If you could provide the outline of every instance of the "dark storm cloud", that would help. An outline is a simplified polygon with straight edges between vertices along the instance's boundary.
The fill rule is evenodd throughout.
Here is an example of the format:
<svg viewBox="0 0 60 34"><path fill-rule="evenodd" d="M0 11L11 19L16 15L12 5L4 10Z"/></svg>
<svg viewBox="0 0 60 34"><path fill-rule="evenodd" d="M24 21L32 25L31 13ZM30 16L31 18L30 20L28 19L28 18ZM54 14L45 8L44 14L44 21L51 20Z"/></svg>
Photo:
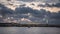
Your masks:
<svg viewBox="0 0 60 34"><path fill-rule="evenodd" d="M8 14L13 14L13 10L10 9L6 7L2 4L0 4L0 16L1 14L0 19L0 23L4 23L4 20L2 19L6 18L6 16L10 15ZM1 18L1 16L2 16L2 17Z"/></svg>
<svg viewBox="0 0 60 34"><path fill-rule="evenodd" d="M55 6L53 3L52 6L56 7L60 7L60 3L56 3Z"/></svg>
<svg viewBox="0 0 60 34"><path fill-rule="evenodd" d="M58 19L53 19L55 20L51 19L49 20L49 24L51 24L60 25L60 20Z"/></svg>
<svg viewBox="0 0 60 34"><path fill-rule="evenodd" d="M53 6L47 3L45 5L41 4L38 5L39 8L39 6L42 7L51 7Z"/></svg>
<svg viewBox="0 0 60 34"><path fill-rule="evenodd" d="M35 4L33 3L29 4L35 6Z"/></svg>
<svg viewBox="0 0 60 34"><path fill-rule="evenodd" d="M46 10L42 9L41 10L36 10L29 7L19 7L19 8L16 8L16 11L15 12L16 12L16 14L21 14L19 15L22 18L24 17L24 18L27 18L30 19L32 22L40 23L40 22L43 23L43 20L42 19L44 18L44 15L46 15ZM24 14L27 14L30 13L30 15L24 15ZM30 18L29 16L31 16ZM22 14L23 14L23 15Z"/></svg>
<svg viewBox="0 0 60 34"><path fill-rule="evenodd" d="M16 13L25 14L31 13L33 16L38 17L44 17L42 16L46 14L46 10L43 9L39 10L35 10L29 7L18 7L20 8L16 8Z"/></svg>
<svg viewBox="0 0 60 34"><path fill-rule="evenodd" d="M49 17L48 15L49 23L49 24L53 24L58 25L56 24L60 25L60 10L58 13L52 12L54 13L50 13L50 16L48 13Z"/></svg>
<svg viewBox="0 0 60 34"><path fill-rule="evenodd" d="M59 0L16 0L18 1L29 2L37 2L35 1L39 2L40 1L41 2L52 3L50 2L55 3L59 3Z"/></svg>
<svg viewBox="0 0 60 34"><path fill-rule="evenodd" d="M4 16L4 15L9 14L13 14L13 10L9 9L2 4L0 4L0 9L1 7L0 12L0 14Z"/></svg>
<svg viewBox="0 0 60 34"><path fill-rule="evenodd" d="M42 7L60 7L60 3L52 4L50 4L46 3L45 5L41 4L38 5L39 8L39 6Z"/></svg>
<svg viewBox="0 0 60 34"><path fill-rule="evenodd" d="M19 1L30 2L35 1L33 0L17 0Z"/></svg>
<svg viewBox="0 0 60 34"><path fill-rule="evenodd" d="M50 18L55 19L60 19L60 11L57 13L52 13L50 17Z"/></svg>
<svg viewBox="0 0 60 34"><path fill-rule="evenodd" d="M51 24L60 24L60 20L59 22L60 18L60 12L56 13L52 13L49 11L43 10L45 9L36 10L29 7L20 7L15 9L17 10L15 11L17 15L19 12L20 16L21 16L25 18L27 18L31 20L32 22L41 23L46 23L47 21L46 20L50 21L47 23ZM33 16L29 18L29 16L23 15L23 16L20 14L28 14L29 13ZM43 20L44 17L45 20ZM45 17L45 15L46 15L46 16ZM52 22L53 22L54 23L52 23ZM59 23L57 23L57 22L58 22Z"/></svg>
<svg viewBox="0 0 60 34"><path fill-rule="evenodd" d="M6 1L10 1L12 0L8 0Z"/></svg>

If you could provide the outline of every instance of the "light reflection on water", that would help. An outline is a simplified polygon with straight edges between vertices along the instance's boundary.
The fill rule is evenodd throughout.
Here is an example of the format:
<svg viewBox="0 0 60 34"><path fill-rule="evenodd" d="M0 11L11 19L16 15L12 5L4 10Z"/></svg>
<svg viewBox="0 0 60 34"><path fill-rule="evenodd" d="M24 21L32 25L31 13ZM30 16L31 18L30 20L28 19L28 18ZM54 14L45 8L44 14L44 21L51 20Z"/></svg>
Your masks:
<svg viewBox="0 0 60 34"><path fill-rule="evenodd" d="M32 28L24 27L0 27L0 34L60 34L60 28L50 27L30 27Z"/></svg>

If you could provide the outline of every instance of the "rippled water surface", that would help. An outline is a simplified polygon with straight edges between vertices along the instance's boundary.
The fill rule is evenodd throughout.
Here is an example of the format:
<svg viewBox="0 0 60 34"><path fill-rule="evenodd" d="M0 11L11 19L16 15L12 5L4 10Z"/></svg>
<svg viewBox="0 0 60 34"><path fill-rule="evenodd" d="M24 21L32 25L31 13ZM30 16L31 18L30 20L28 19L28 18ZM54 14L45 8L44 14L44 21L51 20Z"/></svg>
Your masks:
<svg viewBox="0 0 60 34"><path fill-rule="evenodd" d="M24 27L0 27L0 34L60 34L60 28L52 27L30 27L32 28Z"/></svg>

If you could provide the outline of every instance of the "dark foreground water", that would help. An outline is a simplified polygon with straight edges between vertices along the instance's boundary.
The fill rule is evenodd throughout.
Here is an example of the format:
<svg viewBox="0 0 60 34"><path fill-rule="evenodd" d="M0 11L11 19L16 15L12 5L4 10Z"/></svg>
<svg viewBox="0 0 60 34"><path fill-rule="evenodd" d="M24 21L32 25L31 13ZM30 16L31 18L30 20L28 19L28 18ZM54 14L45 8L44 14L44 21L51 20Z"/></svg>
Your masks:
<svg viewBox="0 0 60 34"><path fill-rule="evenodd" d="M32 28L24 27L0 27L0 34L60 34L60 28L52 27L30 27Z"/></svg>

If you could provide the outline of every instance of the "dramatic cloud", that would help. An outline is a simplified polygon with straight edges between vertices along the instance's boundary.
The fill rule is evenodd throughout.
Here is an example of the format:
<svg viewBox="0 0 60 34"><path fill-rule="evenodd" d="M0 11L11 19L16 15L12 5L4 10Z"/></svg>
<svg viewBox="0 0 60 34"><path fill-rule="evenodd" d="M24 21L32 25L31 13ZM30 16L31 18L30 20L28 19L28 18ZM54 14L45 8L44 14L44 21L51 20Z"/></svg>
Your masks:
<svg viewBox="0 0 60 34"><path fill-rule="evenodd" d="M0 5L1 10L0 8L0 13L3 17L4 16L8 14L13 14L13 10L10 9L1 4Z"/></svg>
<svg viewBox="0 0 60 34"><path fill-rule="evenodd" d="M2 4L0 4L0 23L4 23L4 19L8 17L7 16L10 14L13 14L14 13L13 10L10 9L6 7Z"/></svg>
<svg viewBox="0 0 60 34"><path fill-rule="evenodd" d="M10 1L12 0L8 0L6 1Z"/></svg>
<svg viewBox="0 0 60 34"><path fill-rule="evenodd" d="M16 8L16 11L15 12L16 12L16 14L20 14L20 18L21 16L25 18L30 19L32 22L35 22L35 23L47 23L47 20L49 24L56 24L57 23L57 24L60 24L59 22L60 22L59 20L60 20L60 16L59 16L60 15L60 12L57 13L52 13L50 11L47 11L43 9L40 9L40 10L36 10L29 7L19 7L19 8ZM31 16L30 18L29 16ZM22 16L23 13L23 16ZM28 14L28 13L30 13ZM25 14L27 14L25 15ZM54 23L54 22L56 22ZM30 15L29 15L30 14ZM57 20L57 21L56 21ZM53 22L53 23L52 22ZM58 22L58 23L57 22Z"/></svg>
<svg viewBox="0 0 60 34"><path fill-rule="evenodd" d="M60 12L56 13L52 13L50 17L50 18L55 19L60 19Z"/></svg>
<svg viewBox="0 0 60 34"><path fill-rule="evenodd" d="M60 7L60 3L52 4L44 3L46 4L39 4L38 7L40 6L41 7Z"/></svg>
<svg viewBox="0 0 60 34"><path fill-rule="evenodd" d="M33 2L31 5L35 6L35 4Z"/></svg>
<svg viewBox="0 0 60 34"><path fill-rule="evenodd" d="M30 2L35 1L33 0L17 0L19 1Z"/></svg>
<svg viewBox="0 0 60 34"><path fill-rule="evenodd" d="M27 7L18 7L20 8L16 8L16 13L22 14L26 14L31 13L33 16L38 17L44 17L42 16L46 14L46 10L42 9L39 11L40 10L35 10L31 8Z"/></svg>
<svg viewBox="0 0 60 34"><path fill-rule="evenodd" d="M22 7L26 6L26 4L22 4L22 5L19 6Z"/></svg>
<svg viewBox="0 0 60 34"><path fill-rule="evenodd" d="M43 2L52 3L50 2L54 3L58 3L60 1L58 0L17 0L19 1L30 2L40 2L38 1Z"/></svg>
<svg viewBox="0 0 60 34"><path fill-rule="evenodd" d="M46 10L42 9L40 10L36 10L29 7L18 7L20 8L16 8L16 12L15 10L16 14L21 14L19 16L23 18L25 18L29 19L33 22L40 23L44 23L43 20L45 14L46 16ZM26 14L26 15L25 16L25 14ZM46 23L46 22L45 21L45 23Z"/></svg>
<svg viewBox="0 0 60 34"><path fill-rule="evenodd" d="M3 3L1 3L2 0L0 2L1 4L0 4L0 15L2 15L4 16L7 15L7 17L6 18L9 19L9 18L7 18L7 17L10 17L10 18L13 17L13 19L15 19L20 22L19 20L23 18L24 18L32 21L32 22L36 22L36 23L46 23L47 22L52 24L53 21L53 24L56 24L58 22L58 24L60 24L59 22L60 22L60 12L57 13L52 13L52 12L50 12L50 10L48 10L49 8L52 8L52 7L57 7L57 8L60 8L60 1L57 0L18 0L18 1L16 0L13 1L11 0L6 1L6 2L5 1ZM8 8L7 8L7 6L11 8L16 8L14 12L14 11ZM38 6L41 6L42 8L40 9L41 8L36 6L37 4L39 4ZM45 7L49 7L47 10L45 10L46 9ZM40 5L39 2L43 2ZM41 10L38 10L36 8L37 8ZM45 2L46 4L43 4ZM49 4L51 2L52 4ZM4 4L3 6L2 4ZM54 12L55 10L53 10ZM12 14L12 16L10 14ZM4 6L4 5L6 5ZM11 7L11 6L13 6ZM43 8L45 8L43 9ZM11 1L11 2L10 2ZM18 2L19 1L19 2ZM4 3L5 2L5 3ZM35 3L36 2L36 3ZM6 7L5 6L6 6ZM16 7L17 7L17 8ZM52 9L51 9L52 10ZM48 10L48 11L47 10Z"/></svg>
<svg viewBox="0 0 60 34"><path fill-rule="evenodd" d="M55 5L53 4L52 6L56 7L60 7L60 3L56 3Z"/></svg>

